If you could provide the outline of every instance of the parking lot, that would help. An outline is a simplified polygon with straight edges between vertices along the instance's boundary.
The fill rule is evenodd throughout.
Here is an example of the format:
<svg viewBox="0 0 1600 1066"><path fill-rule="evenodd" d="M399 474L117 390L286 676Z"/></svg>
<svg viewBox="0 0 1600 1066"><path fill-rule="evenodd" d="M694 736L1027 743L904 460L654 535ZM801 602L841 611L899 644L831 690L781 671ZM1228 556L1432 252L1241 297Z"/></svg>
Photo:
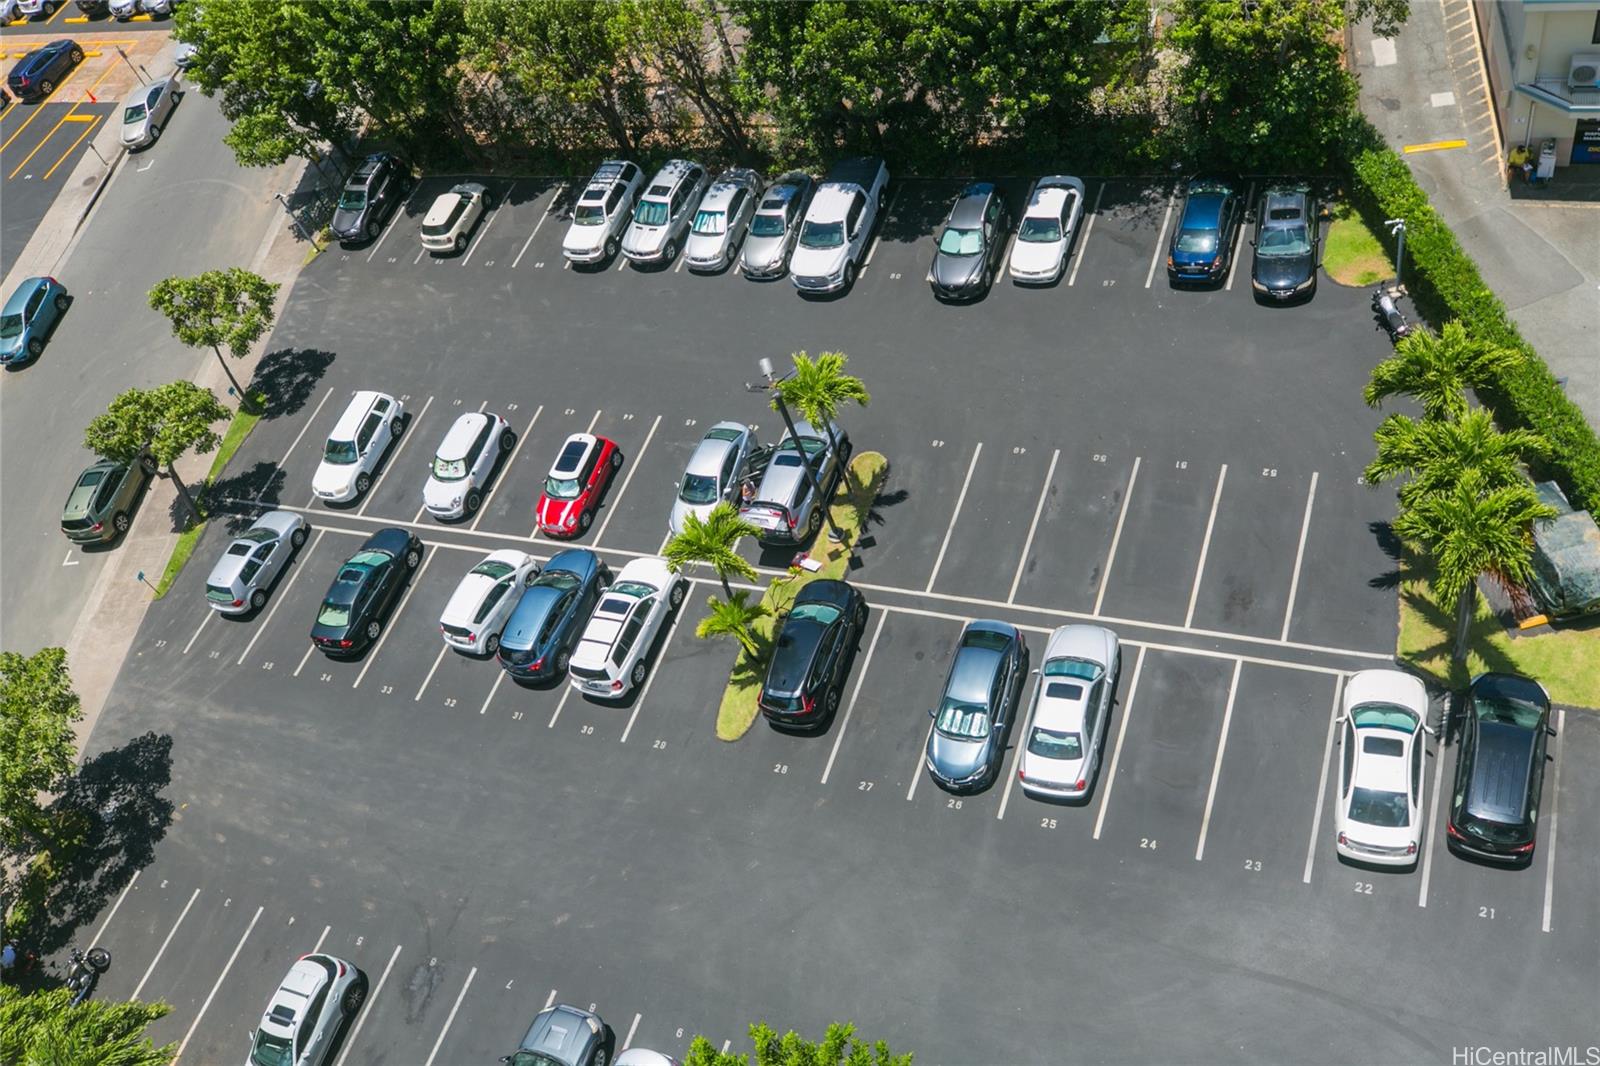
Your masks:
<svg viewBox="0 0 1600 1066"><path fill-rule="evenodd" d="M241 518L271 505L304 512L315 531L257 618L226 620L205 609L201 586L224 532L212 529L171 594L151 609L92 742L102 752L148 730L173 736L175 820L150 867L107 905L98 936L116 959L105 994L168 998L177 1009L152 1030L198 1063L234 1057L288 961L317 944L363 967L373 988L340 1061L462 1063L505 1053L547 1000L597 1005L617 1040L679 1054L696 1031L741 1048L754 1018L812 1030L841 1017L935 1062L1059 1059L1063 1031L1109 1058L1410 1059L1464 1044L1580 1044L1600 960L1595 779L1600 726L1587 714L1560 713L1539 853L1529 870L1488 870L1449 856L1437 827L1452 751L1429 754L1427 850L1415 873L1345 867L1332 852L1333 719L1347 672L1389 663L1395 638L1388 496L1358 483L1378 415L1360 405L1359 386L1384 349L1359 294L1325 283L1307 306L1257 307L1244 278L1207 293L1169 291L1159 262L1172 216L1171 183L1096 180L1063 283L1037 292L1001 284L975 307L936 305L923 282L935 228L959 182L901 182L856 288L839 300L801 301L789 286L663 269L568 270L559 254L568 182L501 179L496 206L459 259L420 255L416 229L440 182L426 182L374 246L324 253L302 276L274 336L267 380L282 413L261 423L221 486ZM620 707L505 681L497 665L444 651L436 620L453 587L483 553L513 545L545 558L558 547L531 533L538 487L566 434L586 429L616 439L627 459L584 543L613 563L660 550L674 483L705 426L735 417L775 441L778 418L744 389L759 356L842 349L874 394L869 408L840 416L858 446L886 453L892 470L851 578L873 608L837 720L822 736L799 738L757 727L739 744L718 743L711 728L733 649L692 636L716 582L705 574L655 649L649 683ZM1126 647L1104 771L1085 805L1043 805L1014 788L1015 746L994 788L958 798L922 779L921 750L956 635L975 616L1017 622L1037 654L1053 626L1093 620L1116 628ZM379 645L355 662L326 661L306 641L313 613L339 563L378 527L416 529L428 550ZM413 417L367 496L350 507L324 508L308 488L323 437L356 387L401 395ZM520 435L475 517L445 526L420 512L425 463L455 416L483 408L507 417ZM1449 975L1503 965L1519 995L1463 1008Z"/></svg>

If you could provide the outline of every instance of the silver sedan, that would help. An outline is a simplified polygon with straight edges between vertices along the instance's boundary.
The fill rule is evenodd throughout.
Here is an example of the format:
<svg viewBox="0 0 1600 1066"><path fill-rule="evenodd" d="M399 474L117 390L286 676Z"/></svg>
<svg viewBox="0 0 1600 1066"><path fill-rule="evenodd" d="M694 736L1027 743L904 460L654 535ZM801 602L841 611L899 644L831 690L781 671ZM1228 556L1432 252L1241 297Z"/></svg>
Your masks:
<svg viewBox="0 0 1600 1066"><path fill-rule="evenodd" d="M763 188L762 179L752 169L736 168L723 172L710 187L699 205L684 251L686 263L691 270L702 271L722 270L733 262Z"/></svg>
<svg viewBox="0 0 1600 1066"><path fill-rule="evenodd" d="M152 145L160 135L177 99L176 86L172 79L162 79L142 88L124 104L121 142L125 147L136 148Z"/></svg>

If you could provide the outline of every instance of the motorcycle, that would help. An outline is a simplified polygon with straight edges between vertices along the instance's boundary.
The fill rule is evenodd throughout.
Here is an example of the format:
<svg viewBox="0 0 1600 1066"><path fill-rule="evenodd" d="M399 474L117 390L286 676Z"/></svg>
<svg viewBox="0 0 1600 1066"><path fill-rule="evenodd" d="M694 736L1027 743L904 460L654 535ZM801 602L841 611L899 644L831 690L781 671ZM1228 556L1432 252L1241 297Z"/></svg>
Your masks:
<svg viewBox="0 0 1600 1066"><path fill-rule="evenodd" d="M93 947L86 953L76 948L72 949L65 984L74 993L69 1005L76 1006L86 1001L93 992L101 975L108 971L111 961L110 953L105 948Z"/></svg>
<svg viewBox="0 0 1600 1066"><path fill-rule="evenodd" d="M1412 332L1413 327L1408 323L1397 303L1397 297L1405 295L1403 287L1380 284L1375 288L1372 300L1372 308L1381 328L1387 331L1393 343L1397 343Z"/></svg>

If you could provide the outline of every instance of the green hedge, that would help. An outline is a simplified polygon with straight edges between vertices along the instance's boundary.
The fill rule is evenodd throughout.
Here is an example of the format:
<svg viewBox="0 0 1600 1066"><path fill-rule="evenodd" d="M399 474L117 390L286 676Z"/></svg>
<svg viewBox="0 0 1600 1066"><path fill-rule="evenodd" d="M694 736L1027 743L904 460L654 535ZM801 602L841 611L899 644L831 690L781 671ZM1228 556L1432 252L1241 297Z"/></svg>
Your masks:
<svg viewBox="0 0 1600 1066"><path fill-rule="evenodd" d="M1524 365L1479 394L1503 428L1526 427L1543 435L1552 444L1552 456L1536 473L1559 482L1576 508L1600 512L1600 442L1579 408L1564 393L1545 363L1520 335L1499 298L1484 284L1477 268L1415 182L1405 161L1388 147L1368 147L1356 152L1352 159L1353 199L1372 227L1389 217L1406 219L1406 285L1420 313L1434 324L1458 318L1471 336L1502 347L1520 348L1529 356Z"/></svg>

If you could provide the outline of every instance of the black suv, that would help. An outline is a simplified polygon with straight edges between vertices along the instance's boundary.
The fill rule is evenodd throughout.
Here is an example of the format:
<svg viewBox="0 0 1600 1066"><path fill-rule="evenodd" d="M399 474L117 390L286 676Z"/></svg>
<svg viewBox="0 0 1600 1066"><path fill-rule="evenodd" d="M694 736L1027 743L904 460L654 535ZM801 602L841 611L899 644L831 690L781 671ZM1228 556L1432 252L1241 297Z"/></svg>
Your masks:
<svg viewBox="0 0 1600 1066"><path fill-rule="evenodd" d="M1454 787L1447 825L1447 843L1452 850L1488 860L1527 865L1532 859L1536 841L1536 826L1546 755L1546 739L1556 734L1549 724L1550 701L1543 687L1529 679L1505 673L1485 673L1474 680L1466 697L1466 711L1460 734Z"/></svg>
<svg viewBox="0 0 1600 1066"><path fill-rule="evenodd" d="M409 186L409 170L398 157L390 153L376 153L365 158L346 183L331 222L330 231L338 239L348 242L376 239L384 223L404 199Z"/></svg>
<svg viewBox="0 0 1600 1066"><path fill-rule="evenodd" d="M1306 188L1272 187L1264 192L1258 212L1256 233L1253 239L1252 286L1258 300L1284 301L1310 297L1315 292L1319 235L1319 219L1315 201Z"/></svg>
<svg viewBox="0 0 1600 1066"><path fill-rule="evenodd" d="M49 96L65 75L84 59L83 49L70 39L57 39L25 55L12 69L7 80L12 94L22 101L32 101Z"/></svg>
<svg viewBox="0 0 1600 1066"><path fill-rule="evenodd" d="M771 724L792 728L823 729L836 713L848 671L867 619L867 605L860 593L844 581L820 578L802 588L782 623L759 699L760 708Z"/></svg>
<svg viewBox="0 0 1600 1066"><path fill-rule="evenodd" d="M330 656L351 657L358 655L379 639L385 620L421 561L422 543L416 536L398 528L381 529L367 540L360 550L342 565L319 608L317 618L310 635L313 644Z"/></svg>

